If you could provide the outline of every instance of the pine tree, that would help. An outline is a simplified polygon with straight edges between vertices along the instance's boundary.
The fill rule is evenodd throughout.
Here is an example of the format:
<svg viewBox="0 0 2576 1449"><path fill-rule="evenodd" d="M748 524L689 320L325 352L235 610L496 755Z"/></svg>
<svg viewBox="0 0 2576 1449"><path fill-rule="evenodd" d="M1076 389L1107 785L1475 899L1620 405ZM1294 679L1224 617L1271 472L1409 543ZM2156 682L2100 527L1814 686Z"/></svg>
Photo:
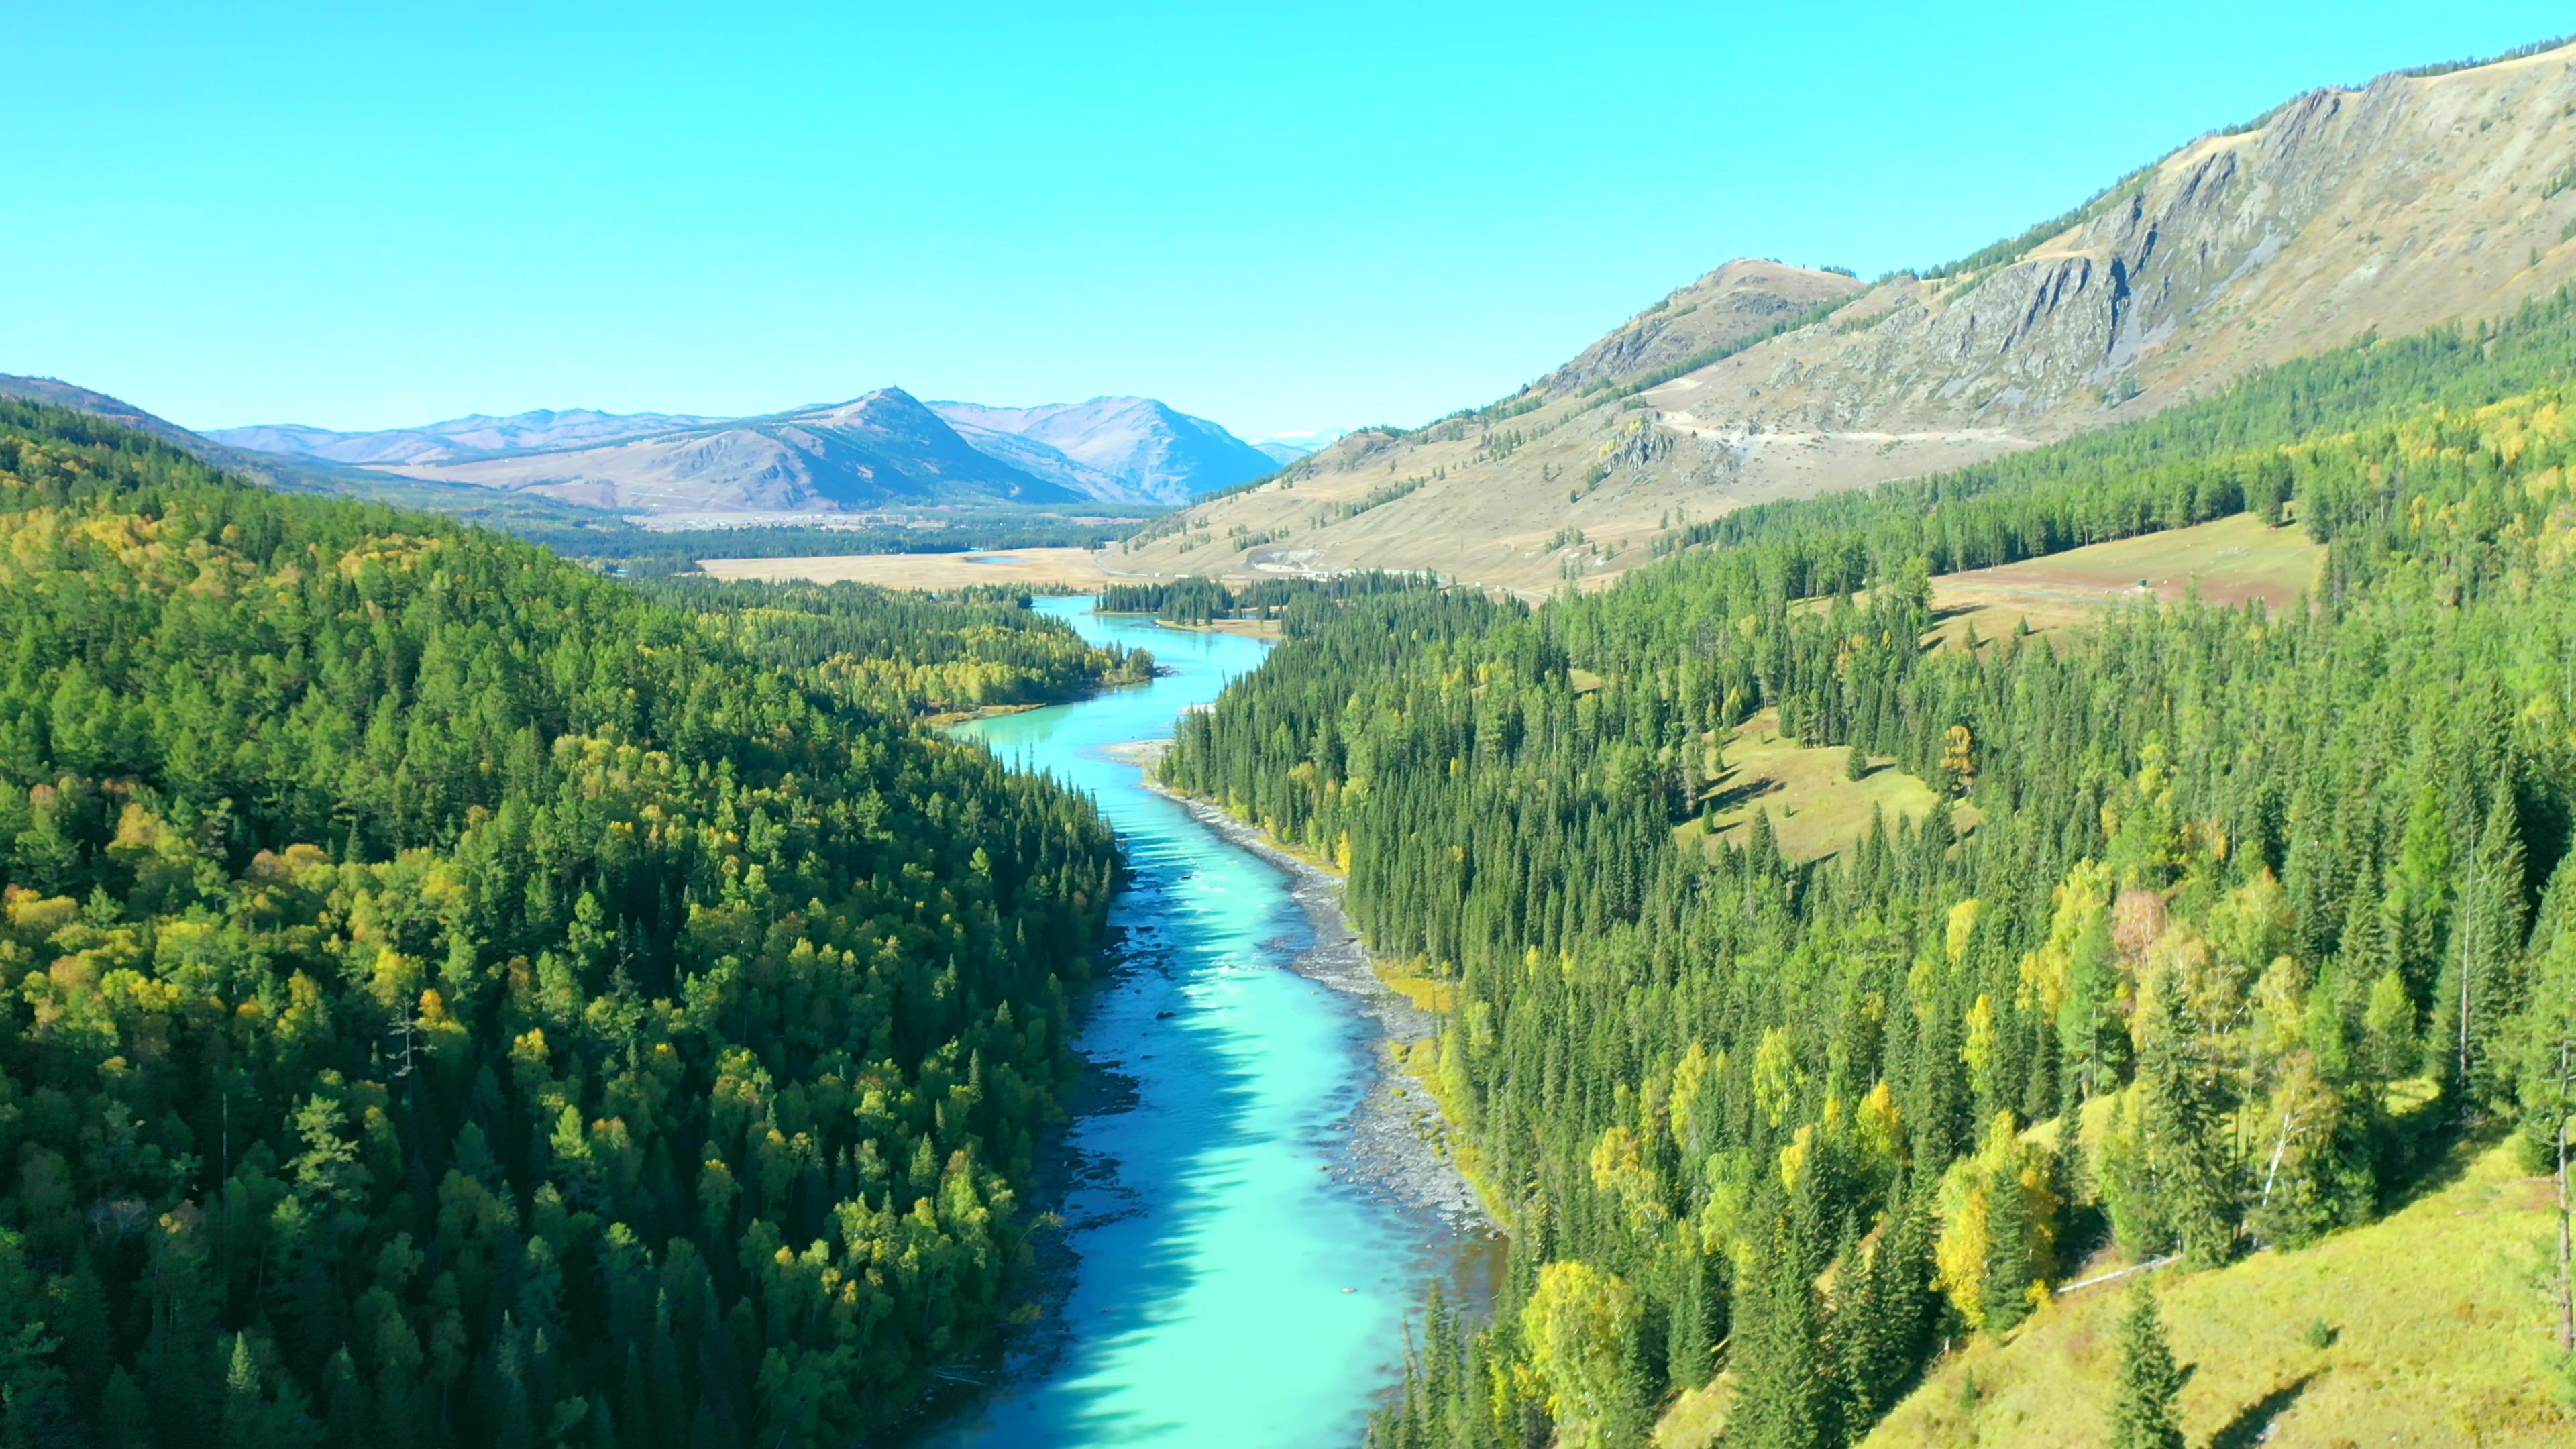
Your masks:
<svg viewBox="0 0 2576 1449"><path fill-rule="evenodd" d="M1841 1271L1834 1311L1841 1427L1847 1440L1857 1440L1893 1405L1921 1355L1932 1301L1931 1214L1927 1199L1910 1198L1901 1180L1890 1188L1885 1223L1865 1262L1847 1261Z"/></svg>
<svg viewBox="0 0 2576 1449"><path fill-rule="evenodd" d="M2523 930L2524 853L2510 780L2500 785L2462 881L2447 940L2427 1052L2438 1077L2463 1113L2502 1102L2509 1076L2500 1043L2510 1014L2521 1004L2519 959Z"/></svg>
<svg viewBox="0 0 2576 1449"><path fill-rule="evenodd" d="M1729 1441L1746 1449L1823 1449L1832 1441L1830 1388L1811 1282L1804 1271L1804 1256L1784 1216L1772 1214L1773 1227L1752 1268L1731 1359L1735 1374L1735 1413L1730 1423Z"/></svg>
<svg viewBox="0 0 2576 1449"><path fill-rule="evenodd" d="M1677 1249L1677 1286L1668 1321L1667 1376L1675 1387L1686 1389L1703 1385L1712 1373L1713 1329L1722 1308L1723 1289L1715 1282L1725 1256L1702 1251L1696 1233L1685 1233Z"/></svg>
<svg viewBox="0 0 2576 1449"><path fill-rule="evenodd" d="M2155 1200L2154 1214L2187 1258L2198 1265L2214 1265L2229 1256L2235 1239L2234 1199L2226 1156L2228 1144L2218 1125L2225 1115L2224 1093L2192 1021L2180 1002L2181 988L2169 972L2149 980L2140 1009L2138 1076L2140 1092L2139 1129Z"/></svg>
<svg viewBox="0 0 2576 1449"><path fill-rule="evenodd" d="M2570 1198L2571 1125L2576 1125L2576 854L2569 855L2554 872L2534 932L2526 968L2531 1004L2523 1032L2523 1057L2519 1092L2526 1152L2552 1177L2557 1219L2554 1264L2558 1348L2562 1354L2576 1355L2576 1205Z"/></svg>
<svg viewBox="0 0 2576 1449"><path fill-rule="evenodd" d="M2111 1449L2183 1449L2186 1442L2178 1423L2176 1403L2183 1376L2174 1361L2161 1324L2156 1295L2147 1277L2141 1274L2132 1290L2130 1308L2122 1326L2116 1384L2111 1407Z"/></svg>
<svg viewBox="0 0 2576 1449"><path fill-rule="evenodd" d="M2008 1159L2006 1165L1992 1175L1988 1187L1988 1255L1982 1290L1986 1332L1999 1338L2028 1318L2030 1287L2037 1276L2030 1248L2031 1224L2028 1198L2019 1177L2017 1160Z"/></svg>
<svg viewBox="0 0 2576 1449"><path fill-rule="evenodd" d="M261 1394L260 1373L246 1334L235 1333L227 1360L226 1395L221 1425L222 1449L268 1449L268 1415Z"/></svg>

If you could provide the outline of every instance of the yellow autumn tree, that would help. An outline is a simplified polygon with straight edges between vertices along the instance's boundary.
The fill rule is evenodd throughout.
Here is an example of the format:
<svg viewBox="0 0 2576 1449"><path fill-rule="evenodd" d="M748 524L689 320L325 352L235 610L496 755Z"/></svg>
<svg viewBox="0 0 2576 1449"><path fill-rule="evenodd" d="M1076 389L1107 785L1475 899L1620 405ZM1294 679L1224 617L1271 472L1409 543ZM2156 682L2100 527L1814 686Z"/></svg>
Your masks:
<svg viewBox="0 0 2576 1449"><path fill-rule="evenodd" d="M1635 1331L1641 1309L1636 1291L1626 1280L1576 1259L1544 1264L1535 1290L1521 1312L1521 1327L1530 1370L1557 1430L1557 1443L1570 1449L1601 1443L1625 1406L1624 1346Z"/></svg>
<svg viewBox="0 0 2576 1449"><path fill-rule="evenodd" d="M1907 1151L1902 1116L1889 1083L1881 1078L1862 1100L1856 1114L1856 1135L1864 1154L1890 1168L1901 1166L1906 1159Z"/></svg>
<svg viewBox="0 0 2576 1449"><path fill-rule="evenodd" d="M1790 1031L1784 1027L1766 1028L1756 1051L1753 1070L1756 1104L1774 1127L1782 1125L1801 1081Z"/></svg>
<svg viewBox="0 0 2576 1449"><path fill-rule="evenodd" d="M2060 1200L2054 1188L2054 1157L2044 1146L2022 1140L2010 1111L1998 1113L1979 1152L1954 1163L1944 1175L1938 1198L1940 1230L1935 1246L1936 1282L1968 1322L1981 1329L1987 1325L1991 1305L1987 1297L2000 1265L2020 1265L2020 1272L2003 1275L2040 1292L2054 1271L2054 1246ZM2018 1222L2019 1231L2011 1241L1998 1241L1997 1225ZM2007 1205L1998 1199L2009 1190L2019 1199Z"/></svg>

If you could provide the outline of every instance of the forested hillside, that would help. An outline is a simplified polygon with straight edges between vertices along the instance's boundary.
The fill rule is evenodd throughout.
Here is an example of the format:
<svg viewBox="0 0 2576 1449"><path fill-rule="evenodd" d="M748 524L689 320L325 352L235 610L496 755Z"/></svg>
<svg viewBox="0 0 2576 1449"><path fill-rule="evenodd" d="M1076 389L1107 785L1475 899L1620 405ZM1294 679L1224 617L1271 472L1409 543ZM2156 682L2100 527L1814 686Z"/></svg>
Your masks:
<svg viewBox="0 0 2576 1449"><path fill-rule="evenodd" d="M1064 1029L1114 871L1110 835L1087 803L912 724L914 711L1064 691L1133 667L998 605L940 606L847 587L766 594L761 609L722 586L640 592L494 534L411 513L275 494L220 475L173 447L79 413L0 402L0 1166L0 1442L16 1446L670 1446L844 1443L911 1410L939 1364L981 1346L1020 1301L1025 1173L1068 1066Z"/></svg>
<svg viewBox="0 0 2576 1449"><path fill-rule="evenodd" d="M1153 661L1148 651L1090 646L1057 620L1042 619L1029 609L1026 595L990 585L940 599L848 582L829 584L728 582L690 573L648 585L649 596L693 613L707 629L746 657L784 669L819 671L821 677L878 704L916 712L943 713L1062 700L1101 682L1129 683L1152 677Z"/></svg>
<svg viewBox="0 0 2576 1449"><path fill-rule="evenodd" d="M1425 576L1364 571L1324 579L1278 578L1231 586L1213 579L1187 577L1167 583L1113 583L1100 590L1097 606L1102 613L1142 613L1173 624L1205 624L1222 616L1277 620L1288 637L1298 637L1329 617L1331 604L1342 599L1388 594L1432 587Z"/></svg>
<svg viewBox="0 0 2576 1449"><path fill-rule="evenodd" d="M1638 1443L1672 1392L1731 1376L1730 1446L1803 1449L1854 1442L1899 1398L1945 1338L2006 1335L2096 1248L2200 1269L2374 1219L2456 1144L2517 1132L2533 1172L2554 1168L2576 1044L2576 519L2576 302L2562 293L2497 326L2352 347L2265 373L2152 421L1925 482L1732 514L1612 591L1531 610L1462 592L1358 598L1182 727L1166 776L1348 870L1347 902L1375 949L1449 981L1453 1006L1428 1070L1475 1173L1515 1229L1511 1284L1491 1326L1471 1331L1435 1308L1403 1397L1375 1432L1386 1447ZM2319 598L2277 617L2199 605L2119 610L2085 636L1928 649L1927 577L2244 511L2296 517L2328 549ZM1760 819L1741 848L1679 849L1721 769L1724 732L1765 707L1800 738L1890 757L1975 811L1963 839L1946 810L1880 825L1834 859L1792 866Z"/></svg>

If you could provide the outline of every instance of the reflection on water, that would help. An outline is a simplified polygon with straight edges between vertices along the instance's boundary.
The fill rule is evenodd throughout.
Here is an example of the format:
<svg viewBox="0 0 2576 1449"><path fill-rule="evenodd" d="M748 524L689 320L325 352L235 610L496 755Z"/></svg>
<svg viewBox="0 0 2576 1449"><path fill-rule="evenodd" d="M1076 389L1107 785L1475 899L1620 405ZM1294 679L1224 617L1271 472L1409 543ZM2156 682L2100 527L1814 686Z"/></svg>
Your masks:
<svg viewBox="0 0 2576 1449"><path fill-rule="evenodd" d="M943 1446L1211 1445L1231 1449L1352 1444L1400 1365L1405 1319L1429 1278L1447 1275L1470 1301L1482 1301L1497 1256L1494 1241L1402 1204L1372 1185L1348 1149L1350 1118L1372 1083L1374 1027L1352 999L1285 969L1313 935L1282 874L1142 786L1139 767L1106 753L1112 745L1169 735L1174 718L1259 662L1265 644L1235 635L1161 629L1139 620L1090 615L1088 600L1042 600L1092 640L1146 646L1171 672L1142 687L960 727L999 752L1090 792L1122 835L1133 877L1111 910L1124 939L1121 968L1098 996L1079 1045L1125 1092L1069 1129L1081 1163L1060 1205L1077 1264L1045 1355L933 1441Z"/></svg>

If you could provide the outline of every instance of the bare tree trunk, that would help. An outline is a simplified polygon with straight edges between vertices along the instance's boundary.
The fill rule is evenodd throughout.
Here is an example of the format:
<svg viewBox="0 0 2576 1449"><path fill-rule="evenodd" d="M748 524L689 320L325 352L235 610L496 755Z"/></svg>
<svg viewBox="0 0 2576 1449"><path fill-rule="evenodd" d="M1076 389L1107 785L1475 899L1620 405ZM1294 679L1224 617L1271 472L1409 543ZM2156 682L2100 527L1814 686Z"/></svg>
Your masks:
<svg viewBox="0 0 2576 1449"><path fill-rule="evenodd" d="M2260 1203L2267 1206L2276 1184L2278 1168L2283 1158L2290 1135L2292 1114L2286 1110L2283 1114L2275 1148L2272 1152Z"/></svg>
<svg viewBox="0 0 2576 1449"><path fill-rule="evenodd" d="M2459 964L2461 977L2458 1032L2459 1081L2461 1096L2459 1110L2465 1115L2470 1094L2471 1076L2470 1012L2477 920L2477 911L2465 908L2462 912ZM2477 883L2483 884L2483 874L2477 878Z"/></svg>
<svg viewBox="0 0 2576 1449"><path fill-rule="evenodd" d="M2558 1250L2560 1323L2558 1336L2561 1353L2576 1352L2576 1252L2572 1252L2570 1212L2568 1135L2567 1131L2568 1093L2572 1081L2576 1081L2570 1070L2570 1041L2563 1036L2560 1044L2561 1074L2554 1136L2557 1161Z"/></svg>

